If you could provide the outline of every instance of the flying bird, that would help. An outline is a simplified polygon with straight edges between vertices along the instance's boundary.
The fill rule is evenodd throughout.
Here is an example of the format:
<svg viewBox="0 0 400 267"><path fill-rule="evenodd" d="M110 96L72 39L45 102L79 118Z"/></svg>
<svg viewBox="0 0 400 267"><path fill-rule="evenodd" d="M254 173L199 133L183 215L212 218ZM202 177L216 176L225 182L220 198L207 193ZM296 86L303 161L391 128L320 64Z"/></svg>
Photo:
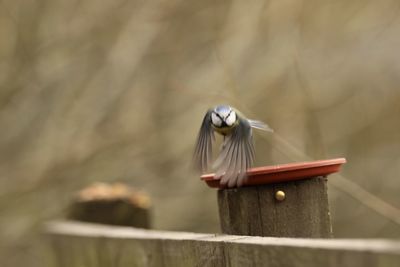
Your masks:
<svg viewBox="0 0 400 267"><path fill-rule="evenodd" d="M241 186L246 178L246 171L253 164L255 155L253 138L252 133L252 128L273 132L273 130L267 125L260 121L247 119L238 111L227 105L220 105L207 111L205 115L198 135L197 142L194 153L194 162L198 169L203 173L207 171L211 161L212 151L212 141L215 141L214 131L223 136L223 143L219 154L212 167L216 170L215 178L220 180L220 184L228 187Z"/></svg>

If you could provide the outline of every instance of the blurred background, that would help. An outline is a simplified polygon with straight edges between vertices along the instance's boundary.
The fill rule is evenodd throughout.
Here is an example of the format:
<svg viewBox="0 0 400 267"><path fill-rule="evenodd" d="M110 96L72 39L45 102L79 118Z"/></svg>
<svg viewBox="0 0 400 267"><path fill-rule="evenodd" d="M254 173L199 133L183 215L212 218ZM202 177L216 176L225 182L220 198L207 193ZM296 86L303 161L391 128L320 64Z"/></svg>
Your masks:
<svg viewBox="0 0 400 267"><path fill-rule="evenodd" d="M75 192L93 182L123 182L148 192L153 202L152 218L154 227L158 229L210 232L219 231L215 190L207 188L192 169L190 160L199 127L206 110L214 105L224 103L234 106L251 118L266 121L275 131L274 135L255 131L257 166L268 165L313 159L346 157L348 161L340 175L330 175L329 190L334 233L336 237L400 238L400 216L395 221L400 205L400 122L400 58L397 51L400 46L400 3L394 0L282 1L196 1L162 0L148 1L2 0L0 7L0 266L43 266L40 232L43 221L62 217ZM365 189L385 202L358 193ZM336 180L352 182L335 184Z"/></svg>

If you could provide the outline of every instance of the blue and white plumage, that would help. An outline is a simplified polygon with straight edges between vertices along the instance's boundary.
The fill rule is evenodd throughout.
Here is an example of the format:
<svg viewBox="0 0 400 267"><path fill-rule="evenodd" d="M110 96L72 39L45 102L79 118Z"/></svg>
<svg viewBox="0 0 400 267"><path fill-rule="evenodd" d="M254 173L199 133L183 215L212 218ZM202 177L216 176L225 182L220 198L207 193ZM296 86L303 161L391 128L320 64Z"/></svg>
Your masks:
<svg viewBox="0 0 400 267"><path fill-rule="evenodd" d="M255 155L252 132L252 128L254 128L272 132L272 129L262 122L245 118L241 113L226 105L220 105L212 109L208 110L203 120L198 137L194 155L195 163L201 172L205 172L210 165L212 150L212 140L214 140L214 131L224 136L224 139L220 153L212 167L216 170L215 178L220 178L220 183L229 187L237 186L241 186L246 177L246 171L253 164Z"/></svg>

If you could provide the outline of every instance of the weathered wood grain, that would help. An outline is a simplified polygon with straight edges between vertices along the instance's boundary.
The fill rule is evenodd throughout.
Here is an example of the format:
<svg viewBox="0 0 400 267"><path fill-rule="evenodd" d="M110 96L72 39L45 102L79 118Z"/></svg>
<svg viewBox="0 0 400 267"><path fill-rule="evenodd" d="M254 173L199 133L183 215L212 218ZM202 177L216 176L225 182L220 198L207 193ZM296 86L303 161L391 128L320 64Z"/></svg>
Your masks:
<svg viewBox="0 0 400 267"><path fill-rule="evenodd" d="M297 181L259 186L228 189L223 189L218 191L218 200L221 229L223 233L228 234L258 236L297 237L309 237L314 238L323 237L327 238L332 236L332 231L329 210L327 191L326 178L320 177ZM279 201L275 199L275 193L279 190L284 191L286 196L285 201Z"/></svg>
<svg viewBox="0 0 400 267"><path fill-rule="evenodd" d="M95 267L170 266L186 267L195 266L230 266L235 267L256 266L303 266L312 267L317 266L390 267L399 266L400 258L400 241L376 240L358 240L312 239L238 236L159 231L71 222L54 222L47 225L46 232L56 256L53 263L53 267Z"/></svg>

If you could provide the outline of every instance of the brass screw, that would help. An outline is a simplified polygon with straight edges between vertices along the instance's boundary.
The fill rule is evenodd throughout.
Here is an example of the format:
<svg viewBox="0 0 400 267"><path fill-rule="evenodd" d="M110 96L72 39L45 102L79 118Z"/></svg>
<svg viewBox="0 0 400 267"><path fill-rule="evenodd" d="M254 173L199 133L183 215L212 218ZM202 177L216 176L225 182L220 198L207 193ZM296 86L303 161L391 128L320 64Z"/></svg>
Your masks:
<svg viewBox="0 0 400 267"><path fill-rule="evenodd" d="M279 190L280 191L276 191L275 195L275 199L279 201L281 201L285 200L285 193L283 191Z"/></svg>

